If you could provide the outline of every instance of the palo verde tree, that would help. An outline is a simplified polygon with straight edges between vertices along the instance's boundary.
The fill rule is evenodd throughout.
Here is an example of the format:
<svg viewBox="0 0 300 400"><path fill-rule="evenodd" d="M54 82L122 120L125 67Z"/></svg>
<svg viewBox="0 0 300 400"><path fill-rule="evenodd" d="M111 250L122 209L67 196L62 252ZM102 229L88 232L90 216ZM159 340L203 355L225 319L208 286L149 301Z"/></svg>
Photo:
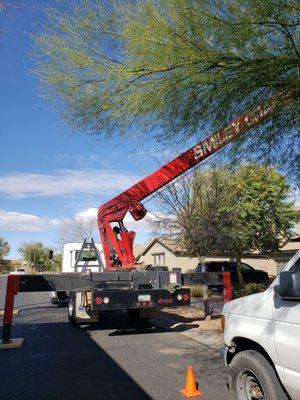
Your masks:
<svg viewBox="0 0 300 400"><path fill-rule="evenodd" d="M225 2L220 0L113 0L109 2L102 0L79 0L59 5L60 9L46 9L47 21L35 36L36 48L36 70L50 97L61 106L64 115L74 127L89 131L93 134L108 136L116 134L127 135L134 132L135 139L151 132L163 144L182 144L191 138L203 136L242 113L247 112L273 95L289 93L294 99L276 109L271 117L232 145L231 158L254 158L285 167L295 176L300 169L295 167L298 157L299 71L299 21L298 17L299 7L297 0L230 0Z"/></svg>
<svg viewBox="0 0 300 400"><path fill-rule="evenodd" d="M256 251L266 254L276 253L282 244L292 236L296 214L293 208L293 202L289 200L291 193L291 189L284 177L273 168L254 164L245 164L232 173L227 167L217 168L215 167L201 171L194 172L192 176L183 179L174 186L169 187L159 194L158 208L159 212L155 228L163 235L175 239L190 256L198 257L201 262L203 257L213 255L233 256L236 258L239 281L243 286L243 279L241 271L241 259L243 255Z"/></svg>

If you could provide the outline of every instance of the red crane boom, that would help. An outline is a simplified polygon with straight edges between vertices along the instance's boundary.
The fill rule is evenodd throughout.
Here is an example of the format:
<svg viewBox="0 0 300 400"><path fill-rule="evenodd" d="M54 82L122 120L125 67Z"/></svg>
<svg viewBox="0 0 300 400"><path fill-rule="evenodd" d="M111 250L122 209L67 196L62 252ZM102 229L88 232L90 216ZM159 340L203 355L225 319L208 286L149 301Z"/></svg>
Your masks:
<svg viewBox="0 0 300 400"><path fill-rule="evenodd" d="M295 96L290 92L279 92L263 104L258 106L248 113L238 117L225 127L218 131L180 155L157 170L112 199L100 206L98 210L98 225L106 262L106 270L120 268L128 270L135 268L135 258L133 252L133 244L135 235L135 231L127 231L123 223L123 219L128 211L136 221L145 217L147 211L141 201L173 180L189 169L208 157L234 140L239 136L265 120L271 116L277 108L287 101L291 100ZM121 234L116 234L112 227L111 223L117 223Z"/></svg>

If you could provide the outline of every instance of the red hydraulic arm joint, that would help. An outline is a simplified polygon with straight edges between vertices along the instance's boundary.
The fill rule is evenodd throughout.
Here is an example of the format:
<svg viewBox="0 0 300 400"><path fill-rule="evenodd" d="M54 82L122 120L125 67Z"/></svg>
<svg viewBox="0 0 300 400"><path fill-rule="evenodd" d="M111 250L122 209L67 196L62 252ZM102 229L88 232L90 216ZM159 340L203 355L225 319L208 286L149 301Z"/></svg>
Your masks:
<svg viewBox="0 0 300 400"><path fill-rule="evenodd" d="M256 107L250 112L235 119L228 125L194 146L114 198L100 206L98 210L98 225L105 258L106 264L106 270L115 269L119 268L129 270L135 268L135 258L133 252L133 247L135 231L127 231L123 223L123 219L128 211L136 221L144 218L147 212L141 201L173 180L189 169L219 150L253 127L260 124L274 114L274 111L284 103L289 101L295 97L295 92L290 92L279 92L266 102ZM116 234L111 225L117 224L121 233Z"/></svg>

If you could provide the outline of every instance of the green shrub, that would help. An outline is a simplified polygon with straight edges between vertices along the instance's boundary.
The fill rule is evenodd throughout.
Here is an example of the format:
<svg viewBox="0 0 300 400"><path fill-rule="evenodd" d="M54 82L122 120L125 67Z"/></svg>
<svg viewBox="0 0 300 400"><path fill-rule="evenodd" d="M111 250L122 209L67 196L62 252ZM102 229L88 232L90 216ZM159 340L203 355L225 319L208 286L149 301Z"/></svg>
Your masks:
<svg viewBox="0 0 300 400"><path fill-rule="evenodd" d="M260 292L262 292L266 289L266 285L259 283L248 283L243 287L239 285L233 287L233 298L237 298L253 294Z"/></svg>

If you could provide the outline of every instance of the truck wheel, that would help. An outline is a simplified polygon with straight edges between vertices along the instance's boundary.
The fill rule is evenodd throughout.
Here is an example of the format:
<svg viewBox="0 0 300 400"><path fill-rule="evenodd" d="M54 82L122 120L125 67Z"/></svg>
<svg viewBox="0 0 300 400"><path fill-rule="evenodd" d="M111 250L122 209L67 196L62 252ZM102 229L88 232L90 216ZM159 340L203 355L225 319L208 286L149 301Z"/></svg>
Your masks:
<svg viewBox="0 0 300 400"><path fill-rule="evenodd" d="M130 321L133 322L145 322L150 320L152 318L141 318L140 313L140 311L136 309L128 309L127 311L127 315Z"/></svg>
<svg viewBox="0 0 300 400"><path fill-rule="evenodd" d="M70 292L68 304L68 320L70 325L76 325L76 292Z"/></svg>
<svg viewBox="0 0 300 400"><path fill-rule="evenodd" d="M64 291L58 291L57 294L57 302L58 306L66 306L69 298L68 297L67 293Z"/></svg>
<svg viewBox="0 0 300 400"><path fill-rule="evenodd" d="M268 361L259 352L252 350L240 351L232 360L230 364L229 372L231 380L231 387L234 392L236 399L241 400L288 400L288 399L278 379L274 369Z"/></svg>

